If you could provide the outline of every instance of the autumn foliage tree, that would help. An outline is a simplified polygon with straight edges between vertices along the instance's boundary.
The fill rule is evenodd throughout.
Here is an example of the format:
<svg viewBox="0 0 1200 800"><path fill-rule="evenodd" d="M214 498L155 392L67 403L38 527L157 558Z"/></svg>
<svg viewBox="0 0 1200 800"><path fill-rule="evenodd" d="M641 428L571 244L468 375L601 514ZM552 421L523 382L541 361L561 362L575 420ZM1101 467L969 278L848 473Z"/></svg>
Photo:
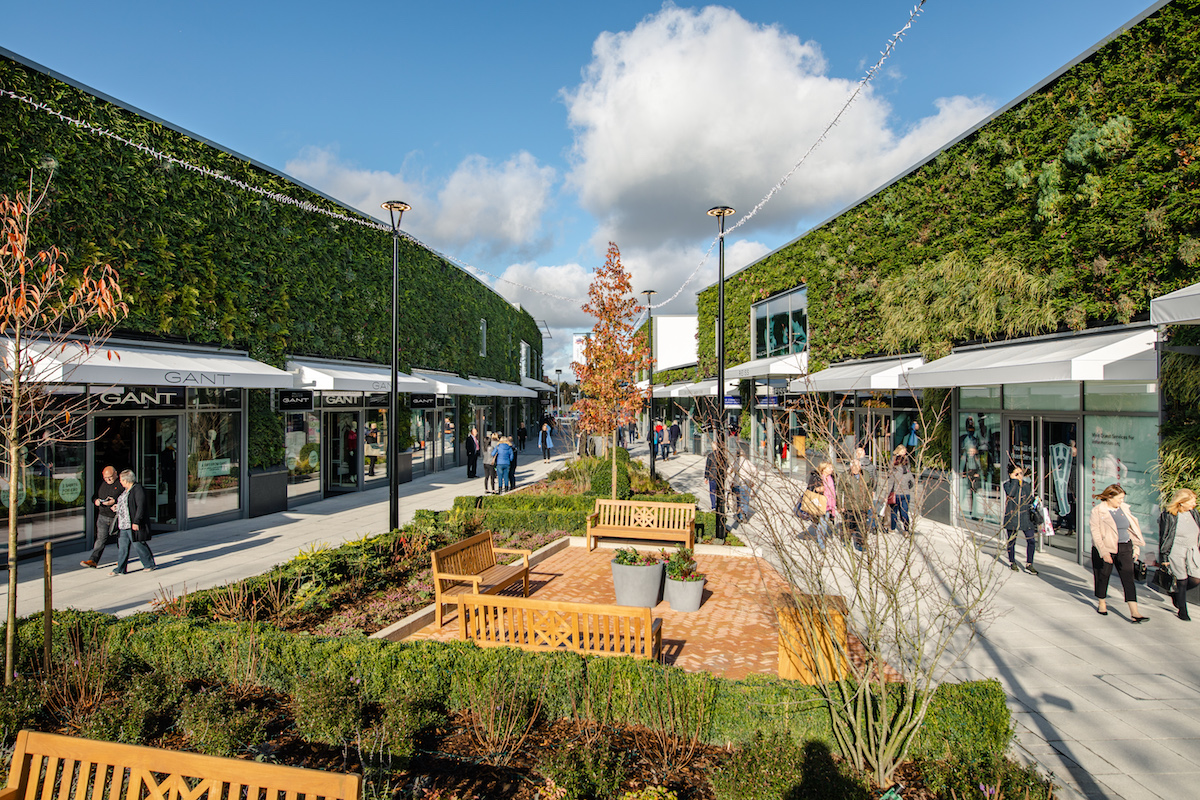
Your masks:
<svg viewBox="0 0 1200 800"><path fill-rule="evenodd" d="M647 390L636 386L637 372L649 368L651 356L649 342L634 335L634 320L643 310L633 295L629 275L622 266L618 247L610 241L605 264L596 271L590 287L588 301L581 308L597 320L584 347L584 363L572 363L583 396L573 406L580 414L580 425L585 431L612 436L612 498L616 500L617 474L616 450L617 427L635 420L647 396Z"/></svg>
<svg viewBox="0 0 1200 800"><path fill-rule="evenodd" d="M17 564L19 508L32 453L45 444L81 437L80 423L86 410L87 395L60 391L75 365L96 357L112 357L99 352L108 333L127 313L115 270L109 265L88 266L72 272L66 269L66 256L54 245L31 253L33 222L46 198L49 180L36 197L32 174L27 191L15 199L0 195L0 419L1 467L7 490L8 532L8 607L5 649L5 686L14 678L17 605Z"/></svg>

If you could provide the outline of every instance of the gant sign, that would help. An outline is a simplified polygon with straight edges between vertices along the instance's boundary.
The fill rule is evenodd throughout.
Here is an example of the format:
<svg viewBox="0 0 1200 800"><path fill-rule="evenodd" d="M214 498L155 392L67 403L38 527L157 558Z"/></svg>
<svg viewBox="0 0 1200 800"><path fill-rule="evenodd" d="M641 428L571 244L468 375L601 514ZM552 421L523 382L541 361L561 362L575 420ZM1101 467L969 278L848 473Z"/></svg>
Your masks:
<svg viewBox="0 0 1200 800"><path fill-rule="evenodd" d="M172 409L185 408L186 390L181 388L137 387L112 387L101 392L96 396L100 404L109 408L140 409Z"/></svg>
<svg viewBox="0 0 1200 800"><path fill-rule="evenodd" d="M226 386L231 373L192 372L176 371L166 371L164 375L164 380L167 384L190 386Z"/></svg>

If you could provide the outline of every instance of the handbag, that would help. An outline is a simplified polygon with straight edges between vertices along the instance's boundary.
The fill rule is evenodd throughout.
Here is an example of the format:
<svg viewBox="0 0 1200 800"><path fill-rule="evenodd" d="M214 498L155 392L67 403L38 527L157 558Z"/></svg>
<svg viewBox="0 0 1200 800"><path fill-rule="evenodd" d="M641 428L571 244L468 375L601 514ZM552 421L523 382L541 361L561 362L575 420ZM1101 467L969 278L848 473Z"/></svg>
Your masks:
<svg viewBox="0 0 1200 800"><path fill-rule="evenodd" d="M797 508L797 515L803 519L816 519L825 515L826 511L826 499L824 495L815 491L806 489L803 494Z"/></svg>
<svg viewBox="0 0 1200 800"><path fill-rule="evenodd" d="M1134 576L1136 581L1143 581L1147 578L1148 572L1148 566L1140 559L1136 559L1134 563Z"/></svg>
<svg viewBox="0 0 1200 800"><path fill-rule="evenodd" d="M887 498L887 505L892 506L896 505L896 495L895 491L891 491Z"/></svg>
<svg viewBox="0 0 1200 800"><path fill-rule="evenodd" d="M1175 588L1175 577L1170 571L1167 564L1159 564L1152 582L1154 586L1164 593L1170 594L1174 592Z"/></svg>

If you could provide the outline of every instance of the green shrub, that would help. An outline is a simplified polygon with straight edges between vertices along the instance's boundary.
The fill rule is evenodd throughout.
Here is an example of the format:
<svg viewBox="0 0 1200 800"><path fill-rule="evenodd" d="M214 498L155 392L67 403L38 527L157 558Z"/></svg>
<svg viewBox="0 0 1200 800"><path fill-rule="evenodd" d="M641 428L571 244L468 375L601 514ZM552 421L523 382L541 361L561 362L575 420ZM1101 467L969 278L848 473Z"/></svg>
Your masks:
<svg viewBox="0 0 1200 800"><path fill-rule="evenodd" d="M834 760L827 744L812 740L801 745L786 736L775 734L756 737L735 752L733 756L710 774L716 800L846 800L868 799L871 795L866 785L845 767Z"/></svg>
<svg viewBox="0 0 1200 800"><path fill-rule="evenodd" d="M556 749L550 757L539 764L538 771L562 792L561 800L610 800L615 797L625 777L625 754L616 752L607 739L601 739L597 744L589 746L581 742L573 742L565 747Z"/></svg>
<svg viewBox="0 0 1200 800"><path fill-rule="evenodd" d="M252 708L240 709L221 691L217 689L200 692L187 698L182 705L178 721L179 727L186 736L191 746L205 754L228 757L258 750L266 739L264 724L257 710Z"/></svg>
<svg viewBox="0 0 1200 800"><path fill-rule="evenodd" d="M608 498L612 496L612 463L606 460L592 473L591 488L588 494L602 498ZM617 485L616 498L622 500L630 499L630 482L627 467L618 460L616 473Z"/></svg>
<svg viewBox="0 0 1200 800"><path fill-rule="evenodd" d="M37 683L23 678L17 678L10 686L0 686L0 746L11 747L19 730L33 726L42 713L43 709L40 689Z"/></svg>
<svg viewBox="0 0 1200 800"><path fill-rule="evenodd" d="M1036 767L1020 765L1000 752L970 758L950 757L941 759L919 758L914 761L925 785L939 797L976 797L984 786L986 796L1037 800L1051 800L1054 782L1042 775Z"/></svg>
<svg viewBox="0 0 1200 800"><path fill-rule="evenodd" d="M923 725L910 751L910 756L948 757L951 753L962 758L971 759L1006 752L1013 736L1013 727L1003 688L996 679L964 683L945 683L939 686L930 705Z"/></svg>
<svg viewBox="0 0 1200 800"><path fill-rule="evenodd" d="M142 743L159 735L174 722L173 712L185 695L183 685L157 672L134 674L124 693L109 698L87 718L79 733L87 738L134 744Z"/></svg>
<svg viewBox="0 0 1200 800"><path fill-rule="evenodd" d="M297 732L307 741L338 746L343 746L355 740L363 729L365 706L360 678L340 671L328 671L297 682L289 704Z"/></svg>

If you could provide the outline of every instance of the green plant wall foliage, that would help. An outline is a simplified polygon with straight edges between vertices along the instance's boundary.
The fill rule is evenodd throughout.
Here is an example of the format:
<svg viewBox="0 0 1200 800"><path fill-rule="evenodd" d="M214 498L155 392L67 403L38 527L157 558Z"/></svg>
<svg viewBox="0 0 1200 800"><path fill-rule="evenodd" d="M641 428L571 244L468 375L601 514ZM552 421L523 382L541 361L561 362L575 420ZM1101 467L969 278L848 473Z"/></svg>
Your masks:
<svg viewBox="0 0 1200 800"><path fill-rule="evenodd" d="M263 389L253 389L248 391L248 460L250 469L274 467L284 464L285 457L283 416L272 408L271 391Z"/></svg>
<svg viewBox="0 0 1200 800"><path fill-rule="evenodd" d="M120 333L160 336L204 344L236 346L269 363L282 367L285 353L389 362L392 233L332 218L256 195L223 181L157 159L134 148L67 123L6 96L0 99L0 193L15 195L27 187L31 169L42 182L53 172L49 206L36 231L38 245L58 244L75 268L106 262L117 268L131 311ZM400 360L402 369L420 367L517 381L521 339L540 354L543 340L534 320L463 270L406 238L400 244ZM282 177L11 60L0 57L0 86L135 142L251 185L342 214L357 215ZM487 353L480 355L480 319L488 320Z"/></svg>
<svg viewBox="0 0 1200 800"><path fill-rule="evenodd" d="M727 364L750 358L750 305L802 284L808 285L811 368L871 354L919 349L931 356L941 356L951 342L987 336L1019 336L1062 328L1079 329L1130 320L1147 312L1150 298L1195 282L1198 278L1200 191L1200 1L1178 0L1115 39L1010 110L907 175L770 256L726 279ZM714 329L716 286L699 293L700 373L715 374ZM919 317L930 298L901 290L908 284L939 280L943 285L937 324L902 325L906 310ZM1045 300L1042 304L1018 302L1029 298L978 297L988 293L977 281L991 272Z"/></svg>

